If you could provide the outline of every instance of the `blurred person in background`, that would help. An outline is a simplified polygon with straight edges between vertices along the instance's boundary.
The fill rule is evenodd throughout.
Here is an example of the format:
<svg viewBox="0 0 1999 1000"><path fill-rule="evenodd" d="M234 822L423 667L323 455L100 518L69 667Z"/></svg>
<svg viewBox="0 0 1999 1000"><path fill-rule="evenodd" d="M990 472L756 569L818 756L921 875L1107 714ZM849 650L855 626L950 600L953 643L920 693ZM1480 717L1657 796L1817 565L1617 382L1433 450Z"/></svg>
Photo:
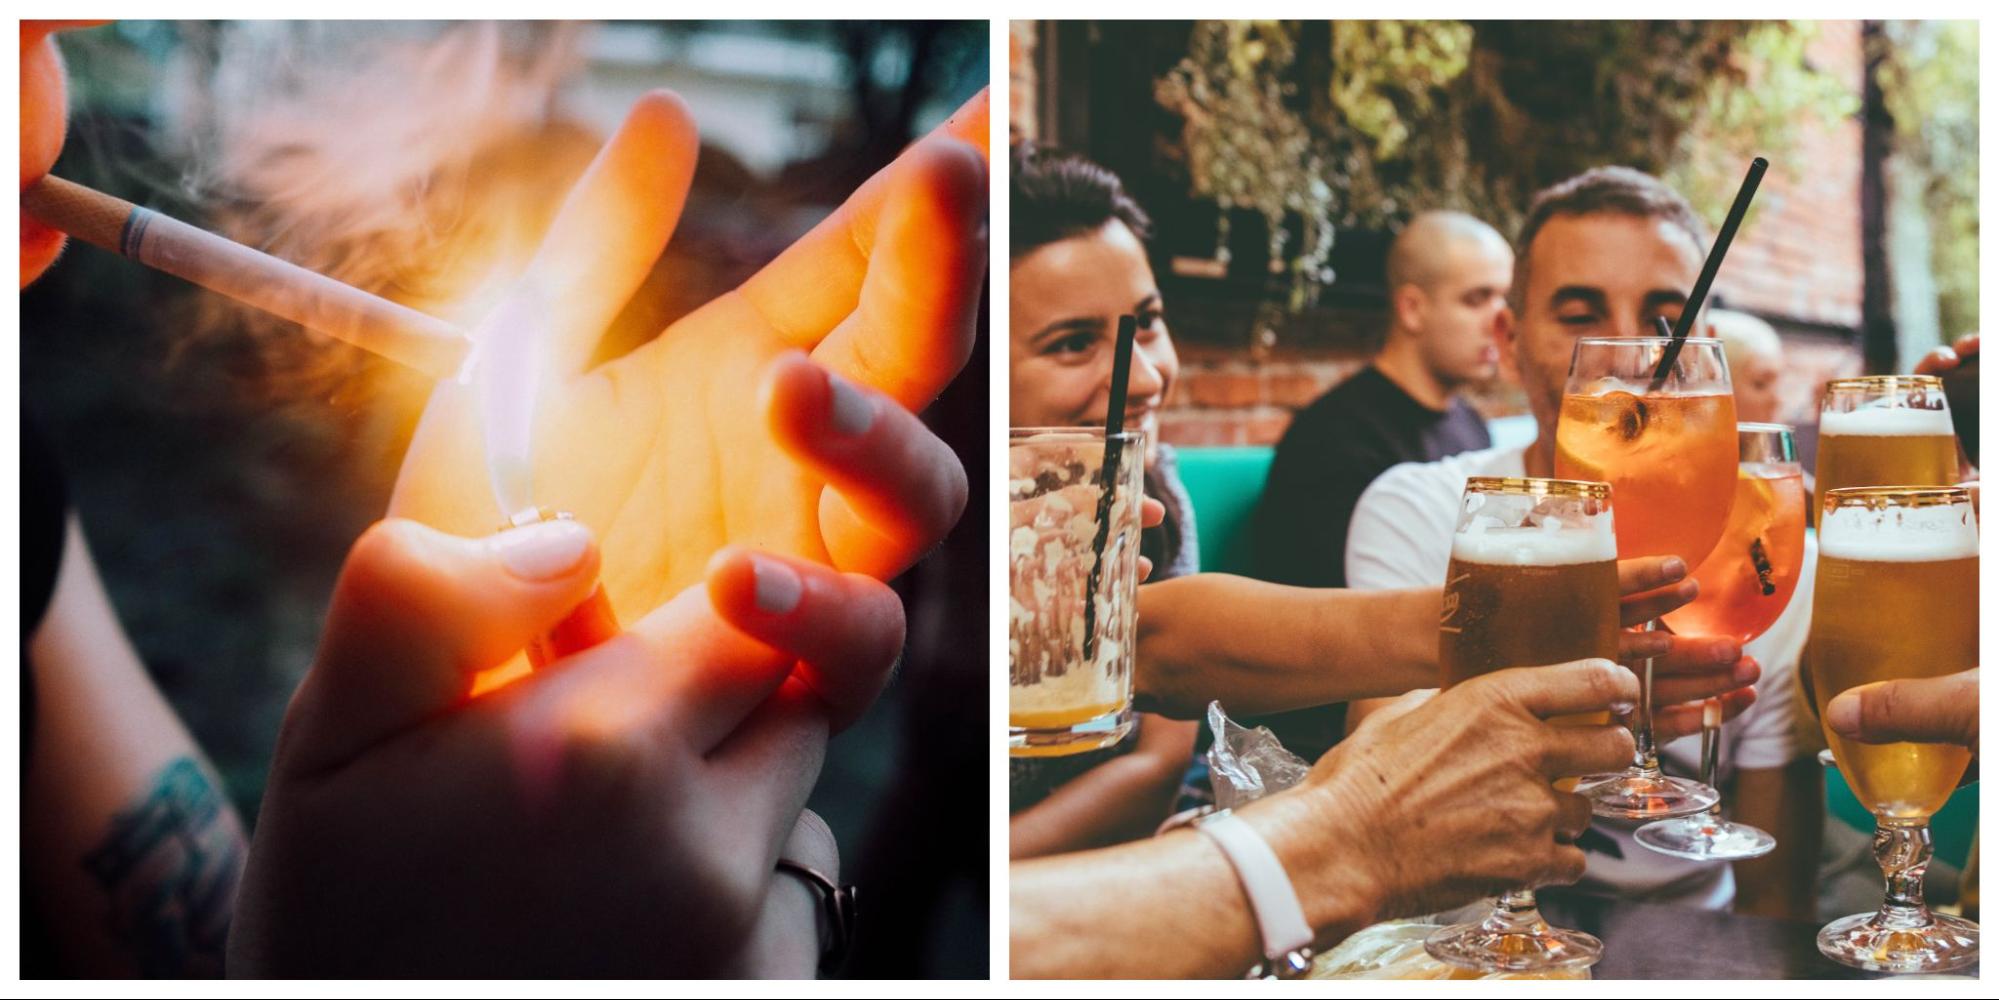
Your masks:
<svg viewBox="0 0 1999 1000"><path fill-rule="evenodd" d="M1713 335L1721 340L1732 384L1738 421L1746 423L1780 422L1781 400L1777 390L1783 364L1782 343L1774 328L1767 322L1751 314L1724 308L1709 309L1708 320Z"/></svg>
<svg viewBox="0 0 1999 1000"><path fill-rule="evenodd" d="M1426 462L1492 445L1484 419L1458 393L1465 387L1495 376L1513 255L1503 236L1480 220L1458 212L1433 211L1417 215L1395 236L1386 261L1389 325L1382 351L1365 367L1295 415L1274 451L1268 479L1253 521L1253 576L1281 584L1316 587L1346 587L1345 554L1352 510L1369 483L1388 468L1404 462ZM1327 750L1345 733L1343 705L1245 722L1269 726L1290 746L1312 758Z"/></svg>
<svg viewBox="0 0 1999 1000"><path fill-rule="evenodd" d="M1394 589L1432 584L1445 574L1462 491L1468 476L1551 476L1554 468L1555 428L1574 343L1581 336L1647 336L1656 316L1675 322L1705 257L1705 229L1684 198L1658 180L1626 167L1596 168L1545 189L1534 199L1518 239L1510 296L1514 309L1503 340L1502 363L1520 380L1539 425L1539 438L1529 446L1471 452L1438 461L1397 466L1374 481L1356 508L1347 557L1350 585L1364 589ZM1809 626L1815 550L1808 542L1798 587L1786 611L1766 633L1744 646L1729 640L1681 637L1732 659L1740 651L1738 680L1761 692L1739 722L1721 729L1719 781L1731 782L1735 818L1773 833L1779 846L1768 856L1727 866L1686 861L1651 852L1631 839L1632 824L1603 819L1585 842L1592 854L1584 890L1630 898L1801 919L1814 918L1818 850L1824 813L1823 770L1815 761L1810 719L1792 693ZM1696 774L1700 740L1659 738L1662 768L1681 775ZM1371 706L1356 704L1352 715L1362 718Z"/></svg>

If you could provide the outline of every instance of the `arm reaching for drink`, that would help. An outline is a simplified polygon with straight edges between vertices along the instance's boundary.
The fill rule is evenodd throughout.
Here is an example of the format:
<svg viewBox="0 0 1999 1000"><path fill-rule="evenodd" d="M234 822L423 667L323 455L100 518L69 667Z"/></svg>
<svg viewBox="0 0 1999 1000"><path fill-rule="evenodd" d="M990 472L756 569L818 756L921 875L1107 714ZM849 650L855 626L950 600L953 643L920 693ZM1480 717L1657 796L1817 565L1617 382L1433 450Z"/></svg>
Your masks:
<svg viewBox="0 0 1999 1000"><path fill-rule="evenodd" d="M1289 587L1220 574L1200 574L1141 587L1135 706L1174 718L1199 718L1209 701L1222 698L1231 714L1256 715L1342 701L1389 697L1439 684L1437 624L1442 603L1442 589L1382 591L1331 590ZM1683 638L1666 633L1622 632L1619 656L1630 662L1655 656L1655 729L1667 738L1700 731L1702 700L1721 697L1725 714L1732 718L1753 703L1759 668L1733 641ZM1621 623L1631 627L1692 600L1695 590L1680 559L1664 557L1620 561Z"/></svg>
<svg viewBox="0 0 1999 1000"><path fill-rule="evenodd" d="M1320 950L1378 920L1445 909L1512 886L1572 882L1584 873L1584 853L1570 843L1591 821L1587 801L1552 787L1556 778L1619 768L1631 759L1632 737L1618 726L1552 726L1546 718L1626 707L1638 700L1638 679L1627 670L1601 660L1495 672L1438 692L1404 696L1319 760L1303 784L1237 811L1268 844L1290 878ZM1262 958L1258 924L1228 859L1203 834L1178 831L1153 840L1072 855L1013 863L1010 867L1012 971L1022 978L1211 978L1238 975Z"/></svg>

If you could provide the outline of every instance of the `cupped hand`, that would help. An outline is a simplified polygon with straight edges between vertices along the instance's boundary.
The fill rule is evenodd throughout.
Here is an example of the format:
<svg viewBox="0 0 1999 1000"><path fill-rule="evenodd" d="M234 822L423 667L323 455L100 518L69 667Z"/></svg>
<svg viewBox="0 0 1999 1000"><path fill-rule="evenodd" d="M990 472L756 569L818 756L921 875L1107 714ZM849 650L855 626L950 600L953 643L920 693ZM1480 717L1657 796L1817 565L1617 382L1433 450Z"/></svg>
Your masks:
<svg viewBox="0 0 1999 1000"><path fill-rule="evenodd" d="M504 518L489 479L481 392L500 381L513 387L495 396L503 406L532 401L532 502L566 510L601 534L605 590L620 617L636 619L698 580L711 555L730 543L793 556L884 579L899 573L944 535L965 504L964 472L948 449L911 417L953 378L969 357L985 266L987 96L983 93L856 191L843 206L746 283L673 324L639 350L593 368L587 365L602 333L647 275L675 227L692 175L697 144L692 118L677 97L657 91L642 98L569 195L525 274L480 330L465 381L438 385L407 453L390 511L464 536L490 533ZM532 350L531 378L505 381L495 350L502 342Z"/></svg>
<svg viewBox="0 0 1999 1000"><path fill-rule="evenodd" d="M318 657L288 708L238 902L228 969L242 975L699 975L731 968L762 915L780 849L793 834L823 754L827 723L821 703L862 703L882 684L903 635L900 603L884 583L799 560L732 549L717 558L705 587L691 587L617 636L484 697L471 698L473 679L564 616L593 587L600 556L589 530L576 522L542 523L475 540L449 536L409 521L387 520L363 535L342 572Z"/></svg>
<svg viewBox="0 0 1999 1000"><path fill-rule="evenodd" d="M1760 663L1742 652L1742 644L1728 638L1680 636L1666 631L1624 631L1619 638L1619 660L1635 667L1647 659L1653 660L1653 724L1655 737L1660 743L1702 731L1706 700L1719 699L1723 721L1738 716L1756 701L1755 682L1761 677ZM1693 601L1699 585L1688 577L1684 561L1676 557L1646 557L1618 562L1621 596L1621 621L1630 630Z"/></svg>

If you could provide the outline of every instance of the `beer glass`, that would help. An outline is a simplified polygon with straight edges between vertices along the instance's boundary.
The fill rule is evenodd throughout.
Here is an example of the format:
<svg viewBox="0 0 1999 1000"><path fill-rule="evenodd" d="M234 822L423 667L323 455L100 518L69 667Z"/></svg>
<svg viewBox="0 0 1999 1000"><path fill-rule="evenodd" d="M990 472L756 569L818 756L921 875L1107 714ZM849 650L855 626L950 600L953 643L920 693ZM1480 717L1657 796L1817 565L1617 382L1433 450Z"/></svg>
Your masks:
<svg viewBox="0 0 1999 1000"><path fill-rule="evenodd" d="M1619 626L1616 548L1609 487L1601 482L1473 477L1466 482L1444 590L1439 653L1444 687L1493 671L1515 667L1552 665L1587 658L1617 659ZM1440 961L1485 972L1587 967L1601 958L1601 942L1588 934L1551 927L1540 917L1531 887L1505 893L1482 921L1443 928L1426 940L1426 950ZM1608 712L1550 719L1556 725L1608 725ZM1557 787L1572 787L1575 779L1564 779Z"/></svg>
<svg viewBox="0 0 1999 1000"><path fill-rule="evenodd" d="M1978 664L1978 527L1968 491L1958 487L1885 486L1836 489L1827 492L1819 532L1819 562L1808 653L1820 718L1832 697L1862 684L1893 679L1943 676L1969 670ZM1873 852L1886 880L1881 909L1836 920L1821 929L1817 945L1828 958L1857 968L1901 974L1948 971L1978 961L1978 926L1970 921L1930 912L1923 898L1923 879L1932 853L1928 818L1945 803L1970 764L1971 751L1955 745L1900 743L1873 745L1845 740L1827 727L1824 734L1843 776L1877 821Z"/></svg>
<svg viewBox="0 0 1999 1000"><path fill-rule="evenodd" d="M1953 484L1959 481L1956 438L1941 379L1933 376L1893 375L1831 380L1827 383L1821 406L1813 511L1822 512L1826 491L1847 487L1899 485L1916 486Z"/></svg>
<svg viewBox="0 0 1999 1000"><path fill-rule="evenodd" d="M1010 688L1009 693L1009 752L1016 756L1062 756L1114 745L1132 729L1132 675L1144 455L1139 431L1107 436L1103 427L1013 429L1009 441Z"/></svg>
<svg viewBox="0 0 1999 1000"><path fill-rule="evenodd" d="M1675 340L1664 337L1580 338L1575 345L1556 431L1555 473L1562 477L1611 483L1618 509L1616 532L1618 557L1679 556L1693 573L1721 538L1735 495L1738 452L1733 392L1719 339L1685 337L1663 379L1655 378ZM1718 793L1703 783L1664 775L1659 768L1651 717L1652 665L1648 659L1642 671L1642 697L1633 729L1636 751L1633 766L1621 774L1590 776L1578 788L1591 800L1596 815L1630 819L1654 819L1702 811L1719 801Z"/></svg>
<svg viewBox="0 0 1999 1000"><path fill-rule="evenodd" d="M1692 603L1665 616L1665 621L1677 634L1727 637L1746 643L1766 632L1782 614L1794 595L1803 563L1806 495L1791 428L1783 424L1743 423L1738 425L1739 459L1735 498L1723 537L1694 575L1700 591ZM1767 854L1777 846L1774 836L1756 827L1723 819L1718 803L1707 810L1647 824L1636 831L1635 840L1658 853L1695 860L1742 860ZM1709 787L1715 787L1721 708L1719 699L1709 699L1702 721L1702 778Z"/></svg>

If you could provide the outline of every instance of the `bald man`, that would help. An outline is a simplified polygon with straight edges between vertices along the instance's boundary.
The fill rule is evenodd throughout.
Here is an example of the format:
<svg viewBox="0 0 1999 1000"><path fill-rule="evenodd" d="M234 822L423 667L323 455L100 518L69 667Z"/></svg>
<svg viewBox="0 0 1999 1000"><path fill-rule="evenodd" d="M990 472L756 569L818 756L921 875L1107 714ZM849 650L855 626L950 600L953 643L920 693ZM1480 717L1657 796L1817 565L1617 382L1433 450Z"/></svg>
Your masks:
<svg viewBox="0 0 1999 1000"><path fill-rule="evenodd" d="M1463 386L1495 376L1513 257L1508 241L1488 225L1463 213L1438 211L1418 215L1396 236L1387 258L1388 328L1383 349L1366 367L1297 413L1278 446L1254 523L1254 576L1282 584L1323 587L1345 587L1345 550L1352 511L1367 486L1384 471L1403 462L1426 462L1492 445L1484 420L1456 394ZM1322 749L1337 741L1344 728L1343 706L1328 706L1265 719L1290 746Z"/></svg>
<svg viewBox="0 0 1999 1000"><path fill-rule="evenodd" d="M1505 238L1476 218L1456 212L1429 212L1414 218L1393 241L1387 261L1389 324L1384 347L1372 363L1298 413L1278 445L1255 523L1255 576L1274 582L1298 586L1344 587L1344 553L1351 510L1368 484L1380 473L1401 462L1427 461L1491 446L1483 419L1455 394L1462 386L1494 376L1498 359L1498 336L1513 257Z"/></svg>

